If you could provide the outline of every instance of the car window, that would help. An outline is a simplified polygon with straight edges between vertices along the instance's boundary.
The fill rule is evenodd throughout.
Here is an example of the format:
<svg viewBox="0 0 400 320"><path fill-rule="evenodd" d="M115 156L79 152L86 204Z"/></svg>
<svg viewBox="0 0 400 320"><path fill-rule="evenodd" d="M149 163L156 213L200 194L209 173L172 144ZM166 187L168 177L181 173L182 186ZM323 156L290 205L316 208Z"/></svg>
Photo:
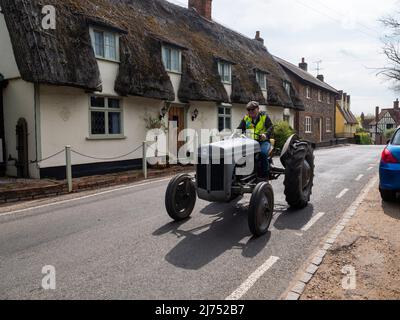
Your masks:
<svg viewBox="0 0 400 320"><path fill-rule="evenodd" d="M395 135L392 141L392 144L395 145L400 145L400 130L398 130Z"/></svg>

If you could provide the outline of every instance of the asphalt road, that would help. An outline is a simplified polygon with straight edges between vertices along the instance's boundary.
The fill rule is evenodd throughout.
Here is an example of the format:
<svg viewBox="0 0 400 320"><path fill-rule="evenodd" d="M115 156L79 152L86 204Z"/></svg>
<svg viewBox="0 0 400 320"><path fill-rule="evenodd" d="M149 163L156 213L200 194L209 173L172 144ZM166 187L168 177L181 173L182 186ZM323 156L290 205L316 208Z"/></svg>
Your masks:
<svg viewBox="0 0 400 320"><path fill-rule="evenodd" d="M164 196L168 181L151 182L100 194L8 214L0 214L0 299L214 299L221 300L231 297L246 299L278 299L287 288L299 269L371 178L377 174L381 147L369 146L349 146L316 151L316 173L314 190L311 203L305 210L295 212L289 211L284 199L282 178L273 182L276 202L275 213L270 233L264 237L253 239L248 228L246 212L250 196L246 196L238 202L230 204L214 204L198 201L191 219L181 224L171 223L164 207ZM47 265L54 266L56 271L56 290L43 290L41 286L43 277L42 268Z"/></svg>

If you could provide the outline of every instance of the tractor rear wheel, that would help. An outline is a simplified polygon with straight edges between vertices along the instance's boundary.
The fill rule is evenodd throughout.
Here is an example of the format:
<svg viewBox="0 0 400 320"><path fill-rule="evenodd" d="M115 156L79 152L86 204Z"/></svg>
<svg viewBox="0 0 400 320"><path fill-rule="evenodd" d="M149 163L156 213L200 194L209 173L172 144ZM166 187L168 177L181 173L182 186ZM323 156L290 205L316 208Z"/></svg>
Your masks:
<svg viewBox="0 0 400 320"><path fill-rule="evenodd" d="M310 145L305 143L292 148L290 156L287 159L285 165L285 179L284 181L286 201L293 209L303 209L308 205L312 192L314 177L314 158L313 149Z"/></svg>
<svg viewBox="0 0 400 320"><path fill-rule="evenodd" d="M268 182L263 182L258 184L252 194L249 210L249 214L248 219L249 227L253 235L257 237L264 235L267 233L272 220L274 208L274 194L272 186Z"/></svg>
<svg viewBox="0 0 400 320"><path fill-rule="evenodd" d="M182 221L188 218L192 214L196 201L196 188L191 176L187 174L181 174L172 179L169 184L166 193L165 200L165 204L168 214L173 220L178 221Z"/></svg>

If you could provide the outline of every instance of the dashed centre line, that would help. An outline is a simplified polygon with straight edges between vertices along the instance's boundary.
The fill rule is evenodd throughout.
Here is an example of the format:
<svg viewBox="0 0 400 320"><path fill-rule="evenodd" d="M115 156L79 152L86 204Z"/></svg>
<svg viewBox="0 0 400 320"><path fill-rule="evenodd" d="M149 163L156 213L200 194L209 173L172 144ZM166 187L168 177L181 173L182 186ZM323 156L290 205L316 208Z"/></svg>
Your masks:
<svg viewBox="0 0 400 320"><path fill-rule="evenodd" d="M239 300L244 296L265 273L280 259L279 257L271 256L265 263L252 274L249 277L240 287L229 296L226 300L233 300L231 301Z"/></svg>
<svg viewBox="0 0 400 320"><path fill-rule="evenodd" d="M300 230L304 232L305 232L309 230L318 220L322 218L325 214L324 212L321 212L317 214Z"/></svg>
<svg viewBox="0 0 400 320"><path fill-rule="evenodd" d="M341 199L349 190L350 189L344 189L340 194L336 196L337 199Z"/></svg>
<svg viewBox="0 0 400 320"><path fill-rule="evenodd" d="M374 167L370 167L366 170L368 171L372 171L370 170L374 169Z"/></svg>

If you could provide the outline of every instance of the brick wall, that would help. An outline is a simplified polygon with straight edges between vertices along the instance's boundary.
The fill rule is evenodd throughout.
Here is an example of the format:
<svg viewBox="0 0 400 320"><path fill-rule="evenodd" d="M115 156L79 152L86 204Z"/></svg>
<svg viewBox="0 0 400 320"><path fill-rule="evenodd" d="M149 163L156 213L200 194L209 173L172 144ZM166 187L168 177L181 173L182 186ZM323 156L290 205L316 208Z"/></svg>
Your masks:
<svg viewBox="0 0 400 320"><path fill-rule="evenodd" d="M305 106L305 111L299 112L297 116L297 120L298 132L300 136L315 143L333 140L335 137L335 94L329 92L329 91L321 89L322 95L322 102L318 101L318 93L319 87L306 84L293 76L291 76L292 82L299 94L300 99L302 100ZM305 133L305 125L306 117L311 117L312 121L312 133ZM331 118L331 132L327 132L327 118ZM309 86L311 90L311 99L307 98L306 91L306 86ZM321 134L319 128L320 122L322 125L322 137L320 138ZM327 96L330 95L330 104L327 103Z"/></svg>

